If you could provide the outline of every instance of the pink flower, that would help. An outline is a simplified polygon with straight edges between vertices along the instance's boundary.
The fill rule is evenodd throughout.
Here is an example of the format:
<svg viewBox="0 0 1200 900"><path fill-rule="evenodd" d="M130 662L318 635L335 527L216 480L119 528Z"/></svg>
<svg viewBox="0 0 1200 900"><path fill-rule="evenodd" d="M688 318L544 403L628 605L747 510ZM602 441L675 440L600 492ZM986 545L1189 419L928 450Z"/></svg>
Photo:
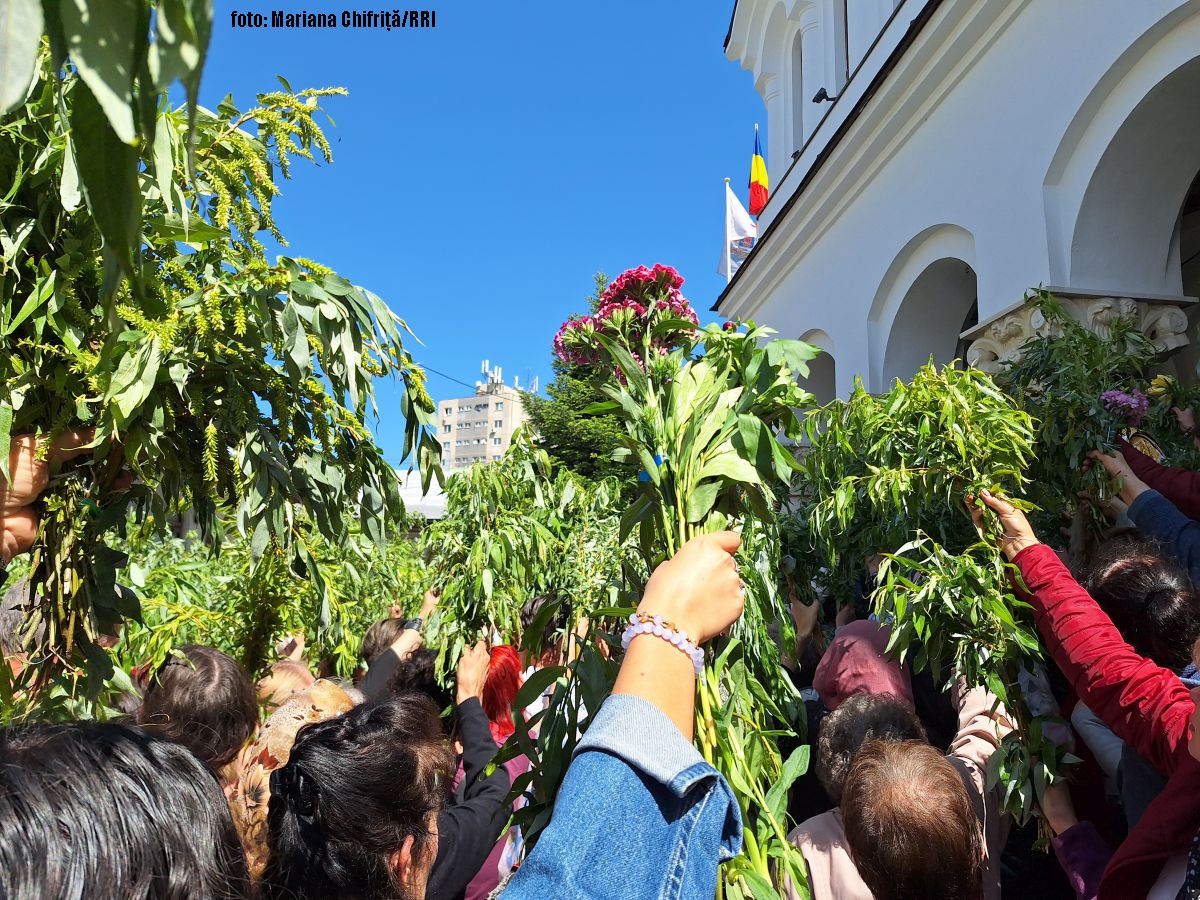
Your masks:
<svg viewBox="0 0 1200 900"><path fill-rule="evenodd" d="M654 329L653 351L659 355L666 355L674 348L696 340L699 318L679 289L685 281L673 267L655 263L653 269L639 265L620 274L602 292L598 308L593 317L573 318L561 326L554 340L554 352L565 362L596 362L603 355L595 336L601 335L624 342L638 358L648 330ZM671 319L682 319L690 325L663 328L662 323ZM619 378L624 380L624 373L616 372ZM644 360L637 360L644 368Z"/></svg>

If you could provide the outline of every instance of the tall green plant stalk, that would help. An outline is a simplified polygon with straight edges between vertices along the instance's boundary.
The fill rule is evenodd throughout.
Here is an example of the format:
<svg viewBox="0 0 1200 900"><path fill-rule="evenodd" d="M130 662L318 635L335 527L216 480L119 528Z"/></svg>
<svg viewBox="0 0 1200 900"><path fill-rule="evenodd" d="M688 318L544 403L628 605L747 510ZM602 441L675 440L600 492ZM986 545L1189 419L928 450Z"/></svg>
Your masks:
<svg viewBox="0 0 1200 900"><path fill-rule="evenodd" d="M784 761L777 746L778 737L804 731L802 704L781 670L778 645L768 637L768 625L779 621L786 640L795 635L777 588L780 565L773 484L788 484L799 465L779 438L796 437L800 431L793 409L812 402L796 381L819 350L801 342L770 340L770 330L749 324L747 330L697 329L695 316L677 291L682 281L673 270L659 266L628 271L610 285L595 316L566 322L557 340L565 359L592 362L607 401L591 407L593 412L617 415L625 430L619 453L639 463L642 492L622 516L621 533L634 535L648 572L695 536L727 528L741 529L743 544L739 557L746 588L746 612L727 638L715 642L697 684L695 740L700 753L729 781L744 815L745 852L721 868L717 895L731 900L776 898L785 878L804 896L808 892L805 866L798 850L787 842L786 793L808 764L808 747L801 747Z"/></svg>

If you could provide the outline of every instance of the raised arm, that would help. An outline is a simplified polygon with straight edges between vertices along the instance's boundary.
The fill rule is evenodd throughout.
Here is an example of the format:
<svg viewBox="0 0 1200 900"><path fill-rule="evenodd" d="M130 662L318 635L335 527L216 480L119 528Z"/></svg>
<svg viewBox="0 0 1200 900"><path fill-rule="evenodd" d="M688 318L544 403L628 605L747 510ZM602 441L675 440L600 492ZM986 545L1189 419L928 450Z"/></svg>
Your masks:
<svg viewBox="0 0 1200 900"><path fill-rule="evenodd" d="M633 636L611 697L601 707L580 744L559 793L552 818L537 845L503 894L504 900L612 896L674 898L714 896L718 864L741 851L742 824L738 805L727 783L692 746L695 682L693 663L688 654L655 633ZM743 612L742 588L732 555L741 542L735 533L723 533L696 537L653 573L638 612L660 617L699 644L728 628Z"/></svg>
<svg viewBox="0 0 1200 900"><path fill-rule="evenodd" d="M504 802L511 786L508 769L500 764L490 776L484 777L486 767L498 750L490 732L489 723L481 705L480 698L488 668L489 654L487 645L482 642L464 652L457 673L457 713L460 737L463 745L464 778L457 791L454 803L445 807L438 816L438 852L427 888L427 899L437 900L459 896L486 861L509 817L510 807Z"/></svg>
<svg viewBox="0 0 1200 900"><path fill-rule="evenodd" d="M981 796L986 792L986 768L989 760L1004 738L1014 727L1004 707L995 696L984 688L968 689L964 682L958 681L952 688L951 699L958 712L958 730L950 746L948 755L959 759L967 766Z"/></svg>
<svg viewBox="0 0 1200 900"><path fill-rule="evenodd" d="M1016 565L1029 592L1026 598L1034 608L1037 625L1051 654L1082 700L1115 732L1166 775L1171 773L1186 750L1189 721L1194 705L1178 676L1133 651L1092 597L1075 580L1052 549L1038 542L1024 514L1001 498L985 493L983 501L997 513L1004 531L1003 550Z"/></svg>
<svg viewBox="0 0 1200 900"><path fill-rule="evenodd" d="M1200 519L1200 473L1182 468L1164 466L1156 462L1122 439L1119 443L1120 453L1132 474L1151 489L1156 490L1169 500L1189 518Z"/></svg>

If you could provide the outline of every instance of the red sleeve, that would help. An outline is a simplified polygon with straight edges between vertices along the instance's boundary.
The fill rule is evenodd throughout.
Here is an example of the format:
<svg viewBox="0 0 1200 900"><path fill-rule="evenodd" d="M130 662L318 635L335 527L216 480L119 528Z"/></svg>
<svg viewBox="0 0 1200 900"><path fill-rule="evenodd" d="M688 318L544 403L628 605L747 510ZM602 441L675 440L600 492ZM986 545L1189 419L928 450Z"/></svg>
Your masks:
<svg viewBox="0 0 1200 900"><path fill-rule="evenodd" d="M1179 676L1137 653L1129 646L1097 603L1075 580L1052 549L1039 543L1020 552L1014 561L1033 596L1025 596L1035 610L1036 622L1052 656L1080 697L1113 731L1165 774L1170 775L1186 748L1194 705Z"/></svg>
<svg viewBox="0 0 1200 900"><path fill-rule="evenodd" d="M1156 462L1122 439L1118 445L1131 470L1145 483L1168 499L1182 512L1191 519L1200 520L1200 473L1186 469L1164 466Z"/></svg>

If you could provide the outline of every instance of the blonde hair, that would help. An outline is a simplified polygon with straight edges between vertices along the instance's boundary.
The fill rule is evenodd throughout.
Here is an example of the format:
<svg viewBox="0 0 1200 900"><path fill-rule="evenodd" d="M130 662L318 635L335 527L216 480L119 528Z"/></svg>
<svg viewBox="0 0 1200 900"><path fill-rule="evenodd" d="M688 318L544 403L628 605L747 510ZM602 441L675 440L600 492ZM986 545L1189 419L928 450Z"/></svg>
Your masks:
<svg viewBox="0 0 1200 900"><path fill-rule="evenodd" d="M302 662L290 660L283 660L272 665L270 672L257 683L258 700L271 712L280 706L291 696L310 687L316 679Z"/></svg>

